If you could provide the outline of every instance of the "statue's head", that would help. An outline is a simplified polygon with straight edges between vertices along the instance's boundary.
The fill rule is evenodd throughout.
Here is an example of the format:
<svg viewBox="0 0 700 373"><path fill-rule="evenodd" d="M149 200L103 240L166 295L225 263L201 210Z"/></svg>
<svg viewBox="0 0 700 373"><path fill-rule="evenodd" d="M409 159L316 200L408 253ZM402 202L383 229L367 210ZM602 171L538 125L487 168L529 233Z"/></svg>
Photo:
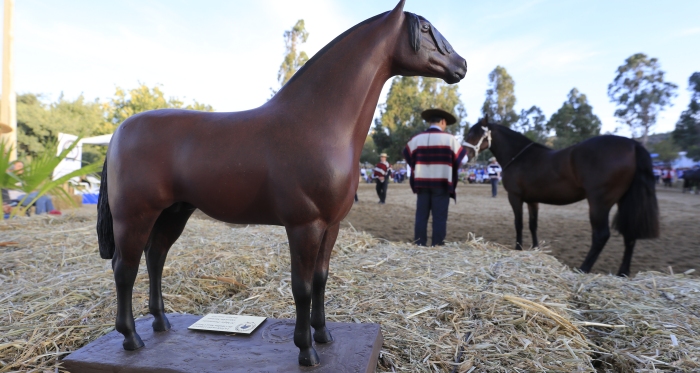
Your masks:
<svg viewBox="0 0 700 373"><path fill-rule="evenodd" d="M456 53L450 44L430 22L421 16L407 12L403 12L403 7L405 0L401 0L394 10L389 13L389 17L396 17L397 21L402 22L402 36L399 37L394 55L393 68L393 73L397 75L410 76L420 76L440 78L451 85L463 79L467 71L467 65L466 60Z"/></svg>

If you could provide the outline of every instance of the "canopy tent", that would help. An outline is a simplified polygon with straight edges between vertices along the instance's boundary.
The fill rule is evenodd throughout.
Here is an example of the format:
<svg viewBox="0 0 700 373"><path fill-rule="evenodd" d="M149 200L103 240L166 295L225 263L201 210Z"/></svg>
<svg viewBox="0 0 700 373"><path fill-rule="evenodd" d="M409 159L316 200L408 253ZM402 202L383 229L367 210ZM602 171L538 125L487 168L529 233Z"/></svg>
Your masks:
<svg viewBox="0 0 700 373"><path fill-rule="evenodd" d="M53 177L54 180L62 176L79 169L82 167L82 146L88 144L105 146L109 145L112 134L96 136L81 139L73 149L57 166L54 170ZM71 180L72 184L82 186L82 191L76 189L76 194L83 194L83 204L96 204L99 188L99 182L97 179L88 177L89 183L82 181L77 178ZM59 133L58 140L57 155L60 155L63 150L67 148L77 140L78 136L63 133Z"/></svg>
<svg viewBox="0 0 700 373"><path fill-rule="evenodd" d="M80 146L86 144L97 145L101 145L105 146L109 145L111 139L113 135L114 134L105 134L107 135L102 135L86 138L80 140L79 145Z"/></svg>

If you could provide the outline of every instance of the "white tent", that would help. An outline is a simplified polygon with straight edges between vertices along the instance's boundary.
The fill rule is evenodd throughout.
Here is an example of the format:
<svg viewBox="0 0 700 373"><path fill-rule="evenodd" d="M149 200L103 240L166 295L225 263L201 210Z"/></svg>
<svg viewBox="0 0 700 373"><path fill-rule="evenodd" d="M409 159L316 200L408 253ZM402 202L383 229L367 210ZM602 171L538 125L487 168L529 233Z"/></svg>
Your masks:
<svg viewBox="0 0 700 373"><path fill-rule="evenodd" d="M84 145L82 144L100 145L106 146L109 145L111 139L113 135L114 134L107 134L105 135L101 135L82 139L79 143L79 146Z"/></svg>
<svg viewBox="0 0 700 373"><path fill-rule="evenodd" d="M696 165L700 165L700 162L697 162L692 159L687 157L687 152L683 151L678 153L679 157L675 160L671 162L673 168L691 168L695 166Z"/></svg>
<svg viewBox="0 0 700 373"><path fill-rule="evenodd" d="M99 145L108 146L113 134L106 134L108 135L103 135L81 139L78 144L57 166L54 170L53 177L54 180L62 176L79 169L82 167L82 145L88 144L93 145ZM68 147L78 139L78 136L69 134L59 133L58 138L58 144L57 155L60 155L62 151Z"/></svg>

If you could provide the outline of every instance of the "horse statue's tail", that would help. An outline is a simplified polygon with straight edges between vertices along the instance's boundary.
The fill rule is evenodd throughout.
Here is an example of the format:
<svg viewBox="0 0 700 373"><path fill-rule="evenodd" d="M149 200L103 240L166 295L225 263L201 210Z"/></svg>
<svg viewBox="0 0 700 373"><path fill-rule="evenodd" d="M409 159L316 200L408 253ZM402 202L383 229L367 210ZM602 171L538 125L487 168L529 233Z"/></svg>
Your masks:
<svg viewBox="0 0 700 373"><path fill-rule="evenodd" d="M113 221L108 199L107 158L105 161L102 172L102 176L98 200L98 214L96 230L97 231L99 250L101 258L106 259L112 259L115 251L115 244L113 228Z"/></svg>
<svg viewBox="0 0 700 373"><path fill-rule="evenodd" d="M636 239L657 238L659 235L659 213L657 200L655 192L655 178L653 172L653 167L651 157L648 151L640 144L635 142L636 166L636 172L630 187L618 203L618 211L613 221L613 227L617 229L621 234L629 239Z"/></svg>

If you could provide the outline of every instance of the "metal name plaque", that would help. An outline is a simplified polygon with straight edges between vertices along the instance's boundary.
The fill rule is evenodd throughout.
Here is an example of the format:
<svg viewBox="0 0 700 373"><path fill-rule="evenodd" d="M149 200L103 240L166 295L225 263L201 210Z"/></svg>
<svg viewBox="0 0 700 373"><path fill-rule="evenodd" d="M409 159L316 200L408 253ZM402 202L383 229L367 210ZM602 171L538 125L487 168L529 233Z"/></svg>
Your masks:
<svg viewBox="0 0 700 373"><path fill-rule="evenodd" d="M215 314L208 314L200 319L189 327L187 329L200 330L246 334L250 334L267 318L265 317L239 315Z"/></svg>

